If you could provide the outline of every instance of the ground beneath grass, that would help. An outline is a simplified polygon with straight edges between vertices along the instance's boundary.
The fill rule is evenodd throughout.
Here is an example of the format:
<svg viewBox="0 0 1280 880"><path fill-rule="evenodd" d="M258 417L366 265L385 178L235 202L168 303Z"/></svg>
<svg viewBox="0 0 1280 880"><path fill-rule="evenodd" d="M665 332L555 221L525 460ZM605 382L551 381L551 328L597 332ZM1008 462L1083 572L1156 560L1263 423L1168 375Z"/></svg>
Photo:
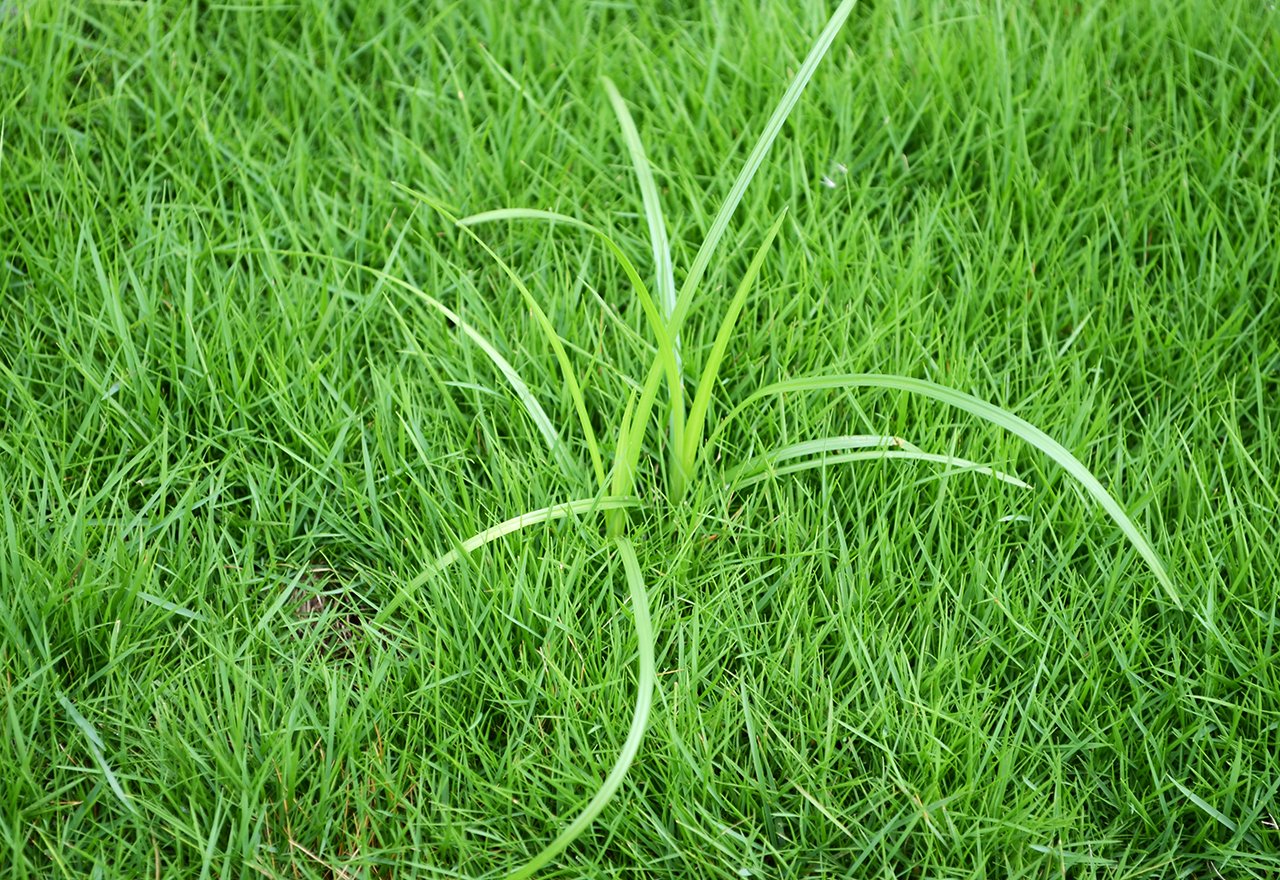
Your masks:
<svg viewBox="0 0 1280 880"><path fill-rule="evenodd" d="M206 3L9 1L0 7L0 866L5 877L475 877L515 869L554 837L598 787L625 736L635 698L637 645L622 567L597 518L577 518L517 533L412 590L406 586L455 542L518 513L589 494L586 450L553 352L510 281L478 245L396 184L426 193L460 215L509 205L557 210L601 226L651 278L652 259L639 191L600 77L608 74L632 106L666 208L676 266L687 266L743 158L830 11L823 3ZM790 208L727 355L712 407L716 418L766 382L817 372L885 371L926 378L1006 406L1064 443L1113 490L1168 563L1186 610L1179 611L1111 521L1050 462L1009 435L932 402L879 391L794 394L761 402L726 429L681 505L665 503L665 435L656 419L641 456L643 504L628 521L655 617L658 682L647 738L619 793L588 832L546 868L545 877L1273 877L1280 873L1280 195L1280 19L1272 3L1136 2L1104 3L863 3L846 25L746 196L684 332L684 370L696 378L737 281L779 209ZM609 445L653 352L628 280L596 238L520 223L477 230L529 285L577 366L593 426ZM733 465L779 445L842 434L884 434L1019 475L1032 489L922 462L858 462L735 487L723 479ZM567 476L493 362L411 288L445 303L510 361L569 443Z"/></svg>

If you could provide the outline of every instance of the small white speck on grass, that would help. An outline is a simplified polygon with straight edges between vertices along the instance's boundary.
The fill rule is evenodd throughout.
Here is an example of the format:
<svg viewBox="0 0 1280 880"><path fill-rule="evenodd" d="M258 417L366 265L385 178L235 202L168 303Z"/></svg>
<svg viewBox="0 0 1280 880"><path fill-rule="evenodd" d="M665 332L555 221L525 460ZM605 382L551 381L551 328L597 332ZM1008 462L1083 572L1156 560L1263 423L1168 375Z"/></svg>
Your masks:
<svg viewBox="0 0 1280 880"><path fill-rule="evenodd" d="M836 188L836 183L833 179L828 176L824 175L821 180L821 183L828 188L832 189Z"/></svg>
<svg viewBox="0 0 1280 880"><path fill-rule="evenodd" d="M103 395L101 399L105 400L115 395L120 389L122 385L121 381L117 381L111 385Z"/></svg>

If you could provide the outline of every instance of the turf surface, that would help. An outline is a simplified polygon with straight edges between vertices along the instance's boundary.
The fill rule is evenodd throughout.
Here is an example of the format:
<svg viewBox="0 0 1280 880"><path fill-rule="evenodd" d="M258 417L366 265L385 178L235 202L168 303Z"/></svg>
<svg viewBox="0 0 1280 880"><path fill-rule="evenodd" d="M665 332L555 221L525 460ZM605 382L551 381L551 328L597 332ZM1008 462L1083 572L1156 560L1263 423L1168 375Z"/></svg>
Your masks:
<svg viewBox="0 0 1280 880"><path fill-rule="evenodd" d="M508 206L555 210L601 227L652 280L650 233L627 147L601 76L618 84L652 163L677 268L688 266L737 170L831 10L822 3L341 3L8 2L0 13L0 873L23 877L477 877L517 869L560 832L599 787L628 732L640 653L623 565L599 518L573 516L505 536L437 575L419 576L461 541L515 515L592 494L590 458L553 349L500 266L407 187L462 215ZM1051 434L1090 467L1152 539L1185 604L1180 612L1112 521L1053 464L1017 439L938 402L886 391L795 392L758 401L719 435L679 505L667 503L667 436L655 418L639 455L641 504L626 514L657 632L654 707L637 760L598 820L539 877L1270 877L1280 872L1280 302L1280 16L1265 2L1136 1L1111 3L865 3L854 11L747 192L681 335L691 383L711 353L720 317L768 228L788 208L725 356L710 409L713 423L765 384L817 373L891 372L928 379L1002 405ZM572 229L513 223L473 229L529 286L578 371L587 415L607 454L653 356L652 338L627 278L599 239ZM727 485L733 467L812 437L881 434L1017 475L1032 489L921 461L862 461ZM558 457L490 357L414 291L432 295L503 355L566 441Z"/></svg>

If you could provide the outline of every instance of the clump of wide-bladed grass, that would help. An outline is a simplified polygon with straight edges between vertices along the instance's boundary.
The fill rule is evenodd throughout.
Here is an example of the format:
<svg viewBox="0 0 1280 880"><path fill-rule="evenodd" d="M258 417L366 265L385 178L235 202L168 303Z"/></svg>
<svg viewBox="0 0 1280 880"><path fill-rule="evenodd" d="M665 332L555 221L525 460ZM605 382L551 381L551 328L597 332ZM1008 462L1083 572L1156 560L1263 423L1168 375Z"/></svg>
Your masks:
<svg viewBox="0 0 1280 880"><path fill-rule="evenodd" d="M510 207L457 218L429 195L406 189L445 215L483 247L513 282L552 348L577 415L596 485L590 489L581 485L582 468L574 464L564 442L515 370L493 347L464 325L508 380L582 498L518 515L461 543L411 584L418 587L473 549L530 525L598 512L605 513L628 580L640 647L639 685L631 727L613 768L579 815L553 841L511 877L526 878L555 857L585 829L615 793L637 753L647 723L655 680L653 637L642 573L627 533L627 511L642 502L634 497L645 436L659 407L667 432L666 501L679 504L708 467L708 452L753 404L776 394L864 388L908 392L949 405L1002 428L1044 453L1071 475L1106 512L1145 561L1172 603L1181 609L1178 591L1152 544L1109 491L1075 455L1043 431L1009 411L958 390L918 378L872 373L806 376L763 385L707 430L721 367L737 333L737 322L786 216L783 210L766 231L724 311L691 395L685 385L685 362L680 333L698 301L701 286L740 202L795 104L856 3L845 0L831 17L772 114L719 209L681 284L677 287L659 194L639 135L623 97L607 78L602 82L616 116L641 193L652 252L655 296L632 260L605 231L579 219L553 211ZM643 310L656 350L651 366L617 420L610 468L604 468L605 450L593 427L580 381L567 352L550 320L515 270L473 230L479 225L497 222L534 221L565 225L598 236L623 270ZM1017 478L957 457L927 453L898 438L857 435L817 438L774 450L730 470L725 479L742 488L768 478L838 463L901 457L975 470L1024 488ZM427 297L426 302L461 324L442 304Z"/></svg>

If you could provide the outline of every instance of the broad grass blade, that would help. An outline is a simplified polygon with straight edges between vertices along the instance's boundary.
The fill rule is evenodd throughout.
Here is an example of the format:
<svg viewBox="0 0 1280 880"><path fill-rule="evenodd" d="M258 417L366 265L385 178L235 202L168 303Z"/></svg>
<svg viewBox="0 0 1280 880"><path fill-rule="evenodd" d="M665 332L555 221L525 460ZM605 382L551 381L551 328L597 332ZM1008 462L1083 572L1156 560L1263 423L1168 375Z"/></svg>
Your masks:
<svg viewBox="0 0 1280 880"><path fill-rule="evenodd" d="M833 14L813 45L790 85L777 105L712 223L681 286L671 324L672 335L677 335L699 285L738 205L781 129L835 38L856 4L857 0L844 0Z"/></svg>
<svg viewBox="0 0 1280 880"><path fill-rule="evenodd" d="M1163 562L1150 542L1119 503L1085 465L1063 446L1043 431L1009 411L968 394L926 380L887 374L846 374L840 375L805 377L781 381L764 387L747 398L717 429L717 435L729 421L751 404L765 397L783 393L867 387L911 392L956 407L1005 429L1047 455L1077 480L1108 514L1146 562L1172 603L1181 611L1184 605Z"/></svg>
<svg viewBox="0 0 1280 880"><path fill-rule="evenodd" d="M620 787L638 752L649 720L656 678L654 635L650 617L647 593L634 549L628 539L621 537L616 539L629 587L639 651L637 696L629 731L613 767L600 787L581 812L552 842L525 865L508 875L508 880L527 880L579 837L604 809Z"/></svg>
<svg viewBox="0 0 1280 880"><path fill-rule="evenodd" d="M733 335L737 320L753 287L769 249L785 218L786 212L785 207L766 234L741 281L726 311L699 381L689 415L685 433L685 446L682 452L685 474L692 475L705 426L705 420L712 392L722 363Z"/></svg>
<svg viewBox="0 0 1280 880"><path fill-rule="evenodd" d="M598 499L579 499L526 512L495 525L461 542L458 547L441 555L423 572L409 584L408 589L415 590L421 587L432 577L457 562L464 556L487 544L527 527L572 516L577 516L632 507L637 503L636 499L606 496Z"/></svg>
<svg viewBox="0 0 1280 880"><path fill-rule="evenodd" d="M602 82L618 120L632 163L641 192L653 253L658 296L665 318L669 319L675 308L676 296L672 263L667 232L658 192L644 148L633 120L624 100L613 82L607 77L602 77ZM679 342L677 337L674 341L678 351Z"/></svg>
<svg viewBox="0 0 1280 880"><path fill-rule="evenodd" d="M103 740L89 721L79 712L71 701L64 694L58 693L57 699L68 716L85 737L92 755L101 770L109 788L126 809L133 813L138 811L107 762L105 756L106 747Z"/></svg>
<svg viewBox="0 0 1280 880"><path fill-rule="evenodd" d="M958 470L969 471L989 476L1020 488L1029 489L1030 485L1014 476L963 458L917 451L880 449L827 455L774 468L767 464L753 473L739 478L732 484L742 487L747 487L771 478L839 464L876 460L913 460L948 465Z"/></svg>

